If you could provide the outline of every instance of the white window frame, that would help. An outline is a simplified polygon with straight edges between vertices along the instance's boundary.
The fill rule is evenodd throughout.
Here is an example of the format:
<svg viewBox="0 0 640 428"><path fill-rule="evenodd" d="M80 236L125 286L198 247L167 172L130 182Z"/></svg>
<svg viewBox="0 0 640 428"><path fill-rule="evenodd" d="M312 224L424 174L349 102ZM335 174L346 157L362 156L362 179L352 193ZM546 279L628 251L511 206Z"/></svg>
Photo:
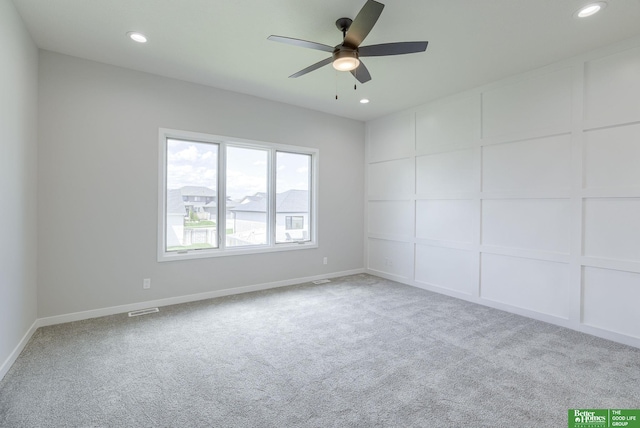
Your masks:
<svg viewBox="0 0 640 428"><path fill-rule="evenodd" d="M157 261L161 262L227 256L318 248L318 179L319 149L287 145L179 130L159 128L158 215ZM213 143L218 145L217 215L218 248L166 252L166 207L167 139L173 139L205 143ZM267 244L261 245L226 248L225 234L220 231L226 231L226 149L230 146L267 150L269 158L267 192ZM276 154L280 151L300 154L311 155L310 189L311 195L309 217L310 241L276 242L276 208L275 204L276 178Z"/></svg>

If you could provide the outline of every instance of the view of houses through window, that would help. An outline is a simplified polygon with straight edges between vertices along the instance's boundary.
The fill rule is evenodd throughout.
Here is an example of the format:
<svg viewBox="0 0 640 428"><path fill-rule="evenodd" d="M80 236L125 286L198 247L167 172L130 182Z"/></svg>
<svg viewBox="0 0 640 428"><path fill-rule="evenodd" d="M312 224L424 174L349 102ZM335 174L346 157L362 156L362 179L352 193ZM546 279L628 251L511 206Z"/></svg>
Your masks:
<svg viewBox="0 0 640 428"><path fill-rule="evenodd" d="M269 237L270 230L274 230L275 244L310 241L312 154L275 150L269 147L258 147L167 138L166 142L165 207L165 252L182 252L190 250L223 248L238 248L254 246L269 245L273 239ZM220 171L224 180L224 201L220 201L219 178ZM275 185L275 195L270 200L269 189Z"/></svg>
<svg viewBox="0 0 640 428"><path fill-rule="evenodd" d="M309 235L310 191L311 155L278 151L276 156L276 242L299 241L306 241L310 239Z"/></svg>
<svg viewBox="0 0 640 428"><path fill-rule="evenodd" d="M219 145L169 139L167 143L166 198L166 251L177 251L189 249L208 248L218 248L218 242L217 227L218 223L217 196Z"/></svg>
<svg viewBox="0 0 640 428"><path fill-rule="evenodd" d="M226 211L227 222L231 232L226 235L226 244L230 247L253 245L263 245L267 243L267 207L266 200L268 181L268 158L269 152L265 150L232 146L227 148L226 193L233 203L227 204Z"/></svg>

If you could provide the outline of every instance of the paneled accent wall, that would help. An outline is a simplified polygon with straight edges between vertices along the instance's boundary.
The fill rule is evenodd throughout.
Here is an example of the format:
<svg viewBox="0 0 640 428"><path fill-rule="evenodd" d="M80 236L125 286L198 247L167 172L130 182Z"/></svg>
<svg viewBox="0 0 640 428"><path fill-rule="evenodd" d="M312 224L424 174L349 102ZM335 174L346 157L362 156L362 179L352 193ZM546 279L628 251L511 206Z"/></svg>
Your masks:
<svg viewBox="0 0 640 428"><path fill-rule="evenodd" d="M367 268L370 273L640 347L640 134L640 40L635 40L495 83L367 123Z"/></svg>

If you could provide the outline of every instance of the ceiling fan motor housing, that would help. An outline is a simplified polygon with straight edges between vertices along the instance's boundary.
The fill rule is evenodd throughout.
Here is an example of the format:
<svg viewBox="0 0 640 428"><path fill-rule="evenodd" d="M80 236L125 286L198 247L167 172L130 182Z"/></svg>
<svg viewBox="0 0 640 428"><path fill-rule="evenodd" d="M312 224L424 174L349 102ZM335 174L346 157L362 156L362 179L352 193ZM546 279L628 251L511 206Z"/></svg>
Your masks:
<svg viewBox="0 0 640 428"><path fill-rule="evenodd" d="M353 21L349 18L343 17L344 18L339 18L335 23L336 27L343 33L343 39L346 35L346 33L349 29Z"/></svg>

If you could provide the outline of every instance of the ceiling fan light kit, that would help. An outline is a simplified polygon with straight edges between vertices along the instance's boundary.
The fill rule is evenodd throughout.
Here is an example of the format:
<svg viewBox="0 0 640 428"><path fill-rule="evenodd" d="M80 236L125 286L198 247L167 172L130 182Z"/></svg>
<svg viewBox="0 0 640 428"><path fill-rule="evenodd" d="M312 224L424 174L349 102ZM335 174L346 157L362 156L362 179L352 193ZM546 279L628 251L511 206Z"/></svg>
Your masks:
<svg viewBox="0 0 640 428"><path fill-rule="evenodd" d="M428 41L389 43L365 46L360 46L381 15L384 5L374 0L367 0L355 19L345 18L339 18L336 22L336 26L343 34L343 42L333 47L324 44L286 37L273 35L269 36L269 40L331 53L332 56L316 63L288 77L297 78L331 63L337 71L349 71L362 84L372 79L368 70L360 58L364 57L397 55L422 52L426 50Z"/></svg>
<svg viewBox="0 0 640 428"><path fill-rule="evenodd" d="M353 51L344 50L338 51L333 54L333 60L332 65L336 70L341 71L349 71L354 70L360 65L360 61L357 56L357 52Z"/></svg>

